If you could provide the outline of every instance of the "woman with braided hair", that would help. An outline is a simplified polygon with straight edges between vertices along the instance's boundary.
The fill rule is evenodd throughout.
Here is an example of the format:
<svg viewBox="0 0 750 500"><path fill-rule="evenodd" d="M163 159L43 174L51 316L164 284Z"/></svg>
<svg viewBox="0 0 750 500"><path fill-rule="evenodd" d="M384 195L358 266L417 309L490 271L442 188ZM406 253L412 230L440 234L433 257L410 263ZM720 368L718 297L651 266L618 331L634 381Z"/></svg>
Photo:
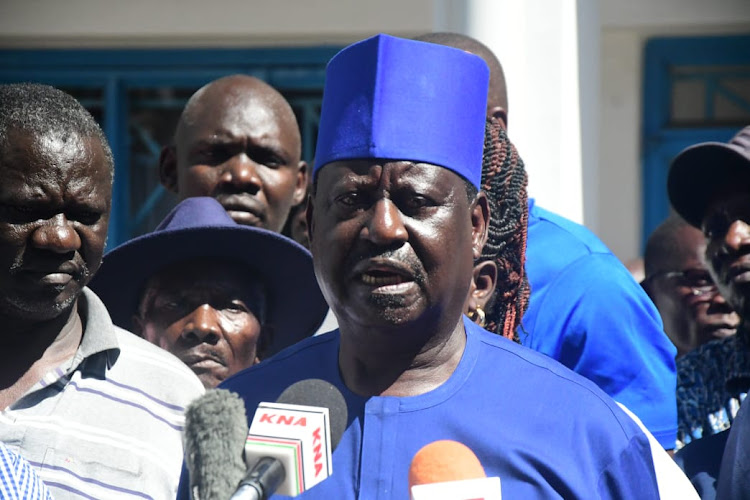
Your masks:
<svg viewBox="0 0 750 500"><path fill-rule="evenodd" d="M530 289L524 268L528 215L527 192L527 176L522 159L508 138L502 121L497 118L489 118L486 127L482 174L482 189L487 195L490 207L490 220L487 241L480 257L475 264L474 278L465 308L470 318L488 330L518 342L518 328L529 301Z"/></svg>

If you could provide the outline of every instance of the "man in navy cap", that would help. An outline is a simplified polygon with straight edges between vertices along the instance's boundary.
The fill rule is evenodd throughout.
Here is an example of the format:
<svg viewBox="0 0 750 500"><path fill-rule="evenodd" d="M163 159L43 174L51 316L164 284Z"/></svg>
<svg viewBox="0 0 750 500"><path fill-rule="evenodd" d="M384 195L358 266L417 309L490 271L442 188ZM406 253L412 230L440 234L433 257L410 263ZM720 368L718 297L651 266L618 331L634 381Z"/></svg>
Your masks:
<svg viewBox="0 0 750 500"><path fill-rule="evenodd" d="M115 324L132 331L176 355L195 372L207 388L212 388L228 377L313 333L321 323L328 309L316 283L310 253L288 238L268 230L237 224L216 200L206 197L195 197L181 201L154 231L129 241L107 254L91 286L107 306Z"/></svg>
<svg viewBox="0 0 750 500"><path fill-rule="evenodd" d="M688 223L702 230L706 240L705 256L708 269L719 291L741 318L735 335L706 343L678 360L678 437L687 446L677 454L681 465L699 486L704 498L712 498L720 459L730 427L750 389L750 223L750 127L745 127L727 143L708 142L691 146L676 156L670 168L667 185L671 205Z"/></svg>
<svg viewBox="0 0 750 500"><path fill-rule="evenodd" d="M409 465L416 452L426 444L443 439L459 440L474 450L489 476L501 477L503 497L518 498L562 496L569 498L659 498L647 437L600 389L552 360L479 328L461 314L474 267L485 240L489 215L486 196L479 191L485 123L488 70L480 58L452 48L380 35L345 48L328 65L308 220L315 270L324 295L337 317L340 330L307 339L221 384L243 397L250 420L260 401L273 401L290 385L305 378L320 378L336 386L347 400L348 425L333 455L333 475L302 495L309 498L408 498ZM181 498L187 497L186 478L182 476Z"/></svg>

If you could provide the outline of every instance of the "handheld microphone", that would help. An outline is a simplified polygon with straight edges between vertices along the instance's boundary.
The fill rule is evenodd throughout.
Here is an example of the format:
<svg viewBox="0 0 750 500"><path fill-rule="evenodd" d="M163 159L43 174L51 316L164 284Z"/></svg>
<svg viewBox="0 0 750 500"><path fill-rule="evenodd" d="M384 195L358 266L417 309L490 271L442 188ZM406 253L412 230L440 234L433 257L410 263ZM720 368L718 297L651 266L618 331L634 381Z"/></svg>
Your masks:
<svg viewBox="0 0 750 500"><path fill-rule="evenodd" d="M192 402L185 411L185 460L189 473L191 499L196 500L228 499L245 473L246 468L242 458L243 447L248 431L247 420L243 401L234 393L221 389L212 389Z"/></svg>
<svg viewBox="0 0 750 500"><path fill-rule="evenodd" d="M496 477L487 478L484 469L475 454L467 447L459 442L448 440L432 442L420 449L413 458L409 471L409 487L412 500L501 500L500 479Z"/></svg>
<svg viewBox="0 0 750 500"><path fill-rule="evenodd" d="M243 478L231 500L255 500L266 499L276 492L290 496L295 496L325 479L332 473L331 454L341 438L346 427L347 415L346 403L341 393L331 384L319 379L309 379L295 383L284 391L275 403L260 403L255 413L245 445L245 459L248 464L256 463Z"/></svg>

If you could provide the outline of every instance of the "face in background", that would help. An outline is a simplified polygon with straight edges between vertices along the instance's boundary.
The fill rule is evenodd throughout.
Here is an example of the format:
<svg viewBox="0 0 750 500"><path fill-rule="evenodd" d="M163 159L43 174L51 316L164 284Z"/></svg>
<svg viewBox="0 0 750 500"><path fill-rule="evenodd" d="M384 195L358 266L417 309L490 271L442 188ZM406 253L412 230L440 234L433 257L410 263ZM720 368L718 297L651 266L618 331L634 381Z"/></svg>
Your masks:
<svg viewBox="0 0 750 500"><path fill-rule="evenodd" d="M111 170L99 139L71 133L67 134L50 133L39 136L20 130L9 130L7 145L0 155L0 316L32 322L50 320L70 309L100 264L105 246L111 200Z"/></svg>
<svg viewBox="0 0 750 500"><path fill-rule="evenodd" d="M745 322L750 316L750 196L743 191L726 190L715 197L709 205L703 220L702 229L707 240L706 257L712 275L721 293L738 313Z"/></svg>
<svg viewBox="0 0 750 500"><path fill-rule="evenodd" d="M488 211L486 198L481 193L473 203L468 199L465 181L449 170L431 165L401 161L356 160L332 162L318 172L317 189L307 210L315 268L322 291L341 324L361 326L366 338L370 327L394 327L423 320L454 322L460 315L472 275L473 259L478 257L485 240Z"/></svg>
<svg viewBox="0 0 750 500"><path fill-rule="evenodd" d="M135 330L148 341L172 353L190 367L201 380L206 388L212 388L231 375L258 362L262 329L262 320L265 307L265 295L262 285L247 272L243 272L239 265L207 258L177 264L160 272L149 281L145 289L138 315L134 318Z"/></svg>
<svg viewBox="0 0 750 500"><path fill-rule="evenodd" d="M672 237L678 247L663 263L660 270L649 277L645 285L663 320L665 331L678 350L678 357L709 341L733 335L739 323L739 318L719 292L705 264L704 255L706 244L702 232L686 224L676 228Z"/></svg>
<svg viewBox="0 0 750 500"><path fill-rule="evenodd" d="M307 165L300 161L301 140L296 120L289 106L280 94L261 81L245 76L235 76L218 80L199 91L186 108L176 134L174 147L167 147L162 152L160 169L163 184L183 199L195 196L211 196L219 201L237 223L265 228L280 233L291 208L303 201L307 184Z"/></svg>

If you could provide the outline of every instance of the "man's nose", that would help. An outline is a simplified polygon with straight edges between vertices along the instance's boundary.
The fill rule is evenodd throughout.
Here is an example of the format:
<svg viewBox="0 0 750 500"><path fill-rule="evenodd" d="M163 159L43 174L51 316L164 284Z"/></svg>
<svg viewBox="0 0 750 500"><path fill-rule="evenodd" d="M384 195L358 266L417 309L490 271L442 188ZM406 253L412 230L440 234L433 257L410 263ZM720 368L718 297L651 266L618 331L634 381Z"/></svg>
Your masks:
<svg viewBox="0 0 750 500"><path fill-rule="evenodd" d="M32 232L32 242L35 247L61 254L72 252L79 250L81 246L81 240L79 235L71 223L64 214L58 214Z"/></svg>
<svg viewBox="0 0 750 500"><path fill-rule="evenodd" d="M396 206L390 199L385 198L377 201L374 206L372 216L364 230L365 234L365 238L380 246L386 246L394 244L392 243L404 242L408 240L408 234L403 222L401 213Z"/></svg>
<svg viewBox="0 0 750 500"><path fill-rule="evenodd" d="M238 189L246 190L250 187L255 187L254 192L262 185L262 181L258 174L257 164L244 153L241 153L234 156L226 163L220 179L223 184L231 185Z"/></svg>
<svg viewBox="0 0 750 500"><path fill-rule="evenodd" d="M735 251L740 250L745 245L750 244L750 225L741 220L735 220L730 226L724 239L724 243L728 249Z"/></svg>
<svg viewBox="0 0 750 500"><path fill-rule="evenodd" d="M182 337L187 340L193 343L206 343L214 345L219 341L221 334L221 329L219 323L218 313L210 304L203 304L192 311L183 330Z"/></svg>

